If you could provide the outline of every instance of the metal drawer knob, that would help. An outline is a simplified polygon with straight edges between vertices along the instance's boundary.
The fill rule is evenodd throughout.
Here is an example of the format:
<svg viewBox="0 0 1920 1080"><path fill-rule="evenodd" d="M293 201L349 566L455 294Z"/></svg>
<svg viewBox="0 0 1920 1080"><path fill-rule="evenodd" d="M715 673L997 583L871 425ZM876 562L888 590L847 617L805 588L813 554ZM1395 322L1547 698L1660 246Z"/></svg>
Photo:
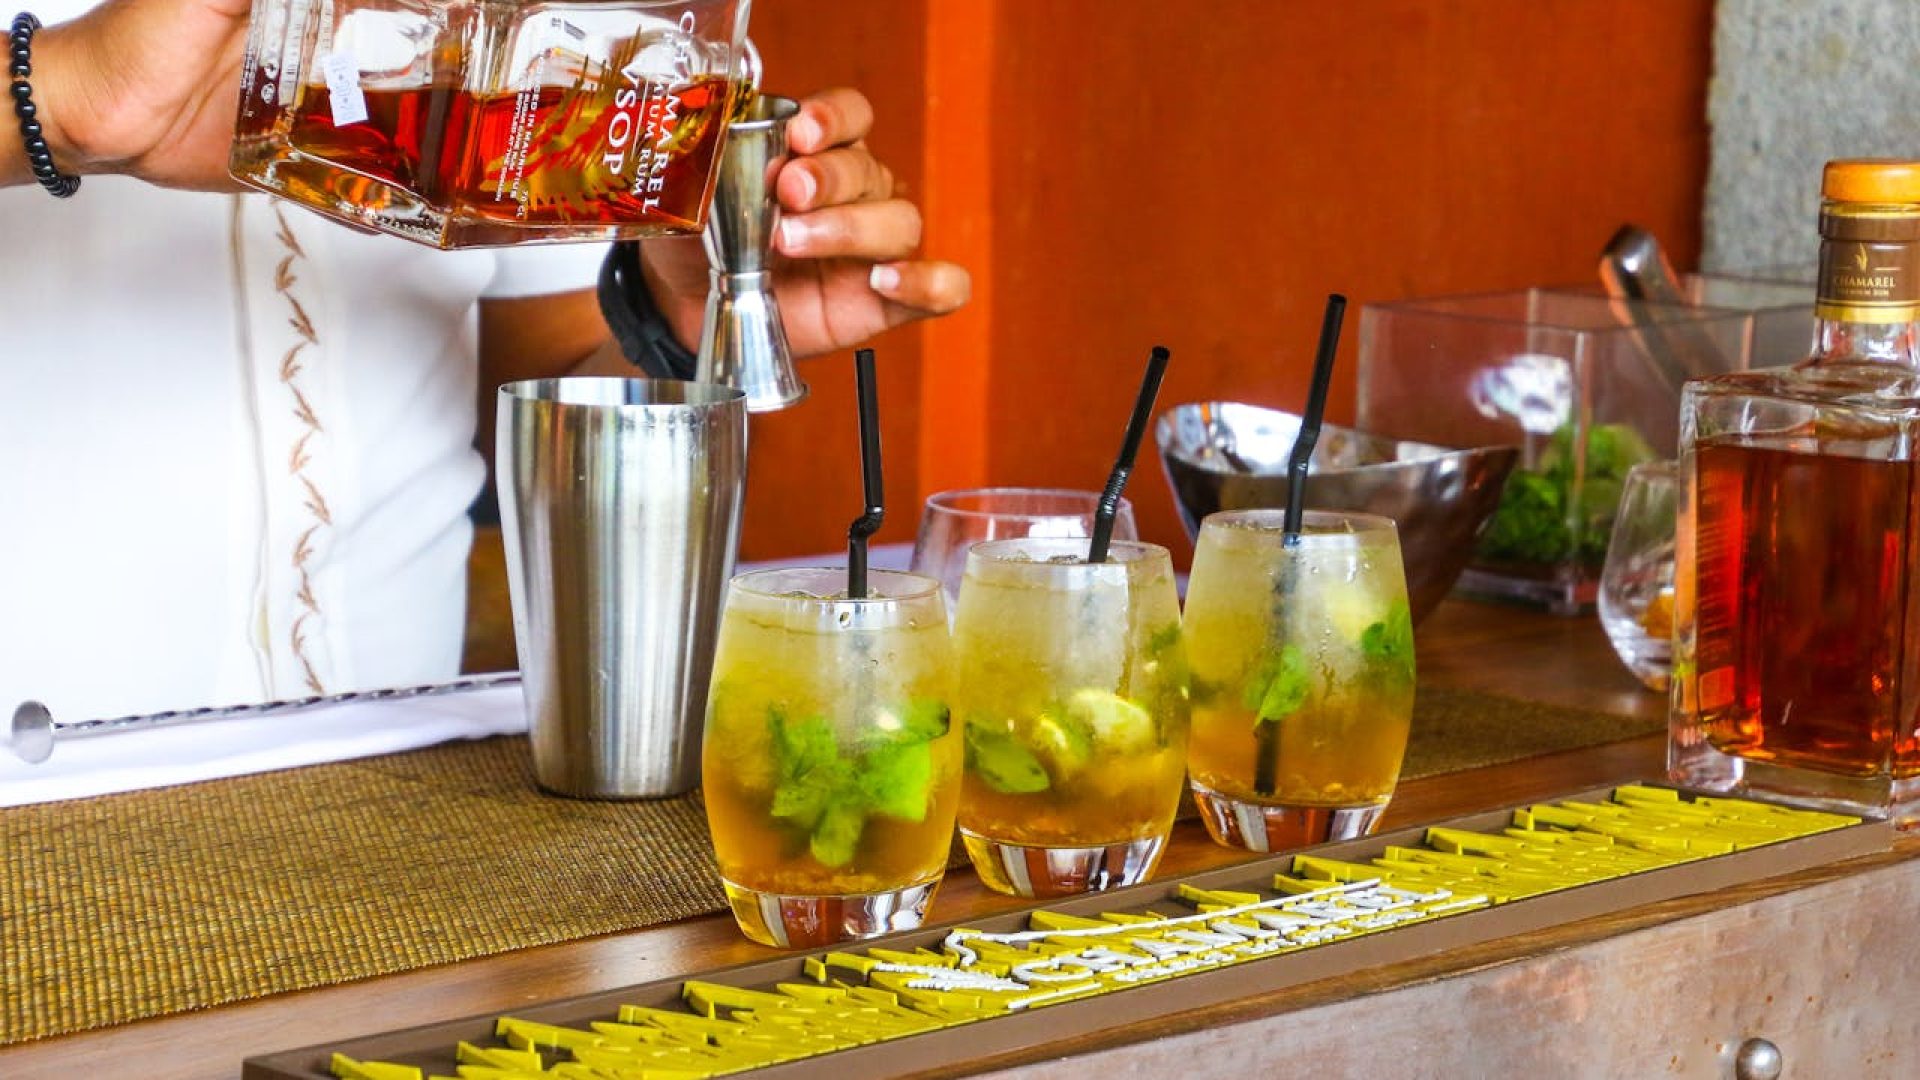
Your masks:
<svg viewBox="0 0 1920 1080"><path fill-rule="evenodd" d="M1783 1058L1777 1046L1767 1039L1756 1037L1745 1040L1738 1048L1734 1063L1736 1080L1778 1080L1783 1071Z"/></svg>

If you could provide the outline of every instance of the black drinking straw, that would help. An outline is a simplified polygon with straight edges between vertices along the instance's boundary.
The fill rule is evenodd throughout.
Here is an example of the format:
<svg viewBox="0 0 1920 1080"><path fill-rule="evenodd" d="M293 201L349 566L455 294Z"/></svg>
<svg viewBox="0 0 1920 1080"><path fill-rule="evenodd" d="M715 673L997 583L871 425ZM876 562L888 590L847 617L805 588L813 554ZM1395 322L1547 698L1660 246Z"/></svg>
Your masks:
<svg viewBox="0 0 1920 1080"><path fill-rule="evenodd" d="M863 481L864 511L849 527L849 549L847 595L853 599L865 598L868 593L868 549L870 537L880 529L884 520L884 509L875 363L873 349L859 349L855 356L858 419Z"/></svg>
<svg viewBox="0 0 1920 1080"><path fill-rule="evenodd" d="M1120 499L1134 463L1170 357L1169 349L1155 345L1124 438L1119 455L1099 500L1092 532L1088 563L1103 563L1107 558Z"/></svg>
<svg viewBox="0 0 1920 1080"><path fill-rule="evenodd" d="M1325 309L1308 399L1289 459L1289 487L1283 522L1283 546L1298 547L1303 526L1304 498L1311 458L1320 432L1346 304L1344 295L1330 293ZM1257 747L1253 789L1257 795L1269 796L1275 793L1280 752L1280 722L1263 718L1255 724ZM1291 558L1284 563L1278 589L1282 597L1294 590L1292 572L1297 566Z"/></svg>
<svg viewBox="0 0 1920 1080"><path fill-rule="evenodd" d="M1285 543L1289 546L1297 545L1302 528L1305 490L1312 455L1320 433L1347 299L1336 292L1327 299L1308 399L1289 459L1289 490L1283 525Z"/></svg>

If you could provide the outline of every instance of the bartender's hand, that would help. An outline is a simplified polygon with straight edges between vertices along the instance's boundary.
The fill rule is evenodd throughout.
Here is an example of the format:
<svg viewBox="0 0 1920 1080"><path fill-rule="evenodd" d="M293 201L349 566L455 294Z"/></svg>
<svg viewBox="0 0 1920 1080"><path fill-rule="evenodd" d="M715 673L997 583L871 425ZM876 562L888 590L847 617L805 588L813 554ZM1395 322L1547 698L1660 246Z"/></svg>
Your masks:
<svg viewBox="0 0 1920 1080"><path fill-rule="evenodd" d="M776 292L791 349L800 357L846 349L895 325L958 310L970 296L968 272L952 263L914 258L921 236L921 217L915 204L895 196L893 174L864 144L873 122L872 104L856 89L833 89L803 99L800 112L787 126L792 156L775 181L784 216L775 243ZM650 241L642 245L642 267L656 303L684 344L697 347L708 287L708 263L698 237Z"/></svg>
<svg viewBox="0 0 1920 1080"><path fill-rule="evenodd" d="M217 190L234 190L227 166L237 106L250 0L109 0L78 20L39 31L32 46L34 99L57 166L70 173L123 172L169 186Z"/></svg>

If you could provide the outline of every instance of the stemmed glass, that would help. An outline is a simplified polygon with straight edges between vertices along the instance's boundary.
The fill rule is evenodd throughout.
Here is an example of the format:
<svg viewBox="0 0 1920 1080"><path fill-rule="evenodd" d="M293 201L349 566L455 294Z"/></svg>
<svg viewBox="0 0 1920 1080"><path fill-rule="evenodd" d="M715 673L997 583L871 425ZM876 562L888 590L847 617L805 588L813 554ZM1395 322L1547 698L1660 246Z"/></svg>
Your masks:
<svg viewBox="0 0 1920 1080"><path fill-rule="evenodd" d="M942 581L951 611L956 604L969 549L978 542L1033 537L1058 538L1085 538L1091 536L1099 497L1096 492L1068 489L1002 487L946 491L928 498L912 556L911 569ZM1137 540L1137 528L1130 502L1120 500L1112 537L1121 540Z"/></svg>
<svg viewBox="0 0 1920 1080"><path fill-rule="evenodd" d="M1627 473L1599 585L1598 606L1603 628L1621 660L1647 688L1663 692L1668 688L1671 666L1674 604L1675 534L1679 479L1677 462L1654 461L1637 464Z"/></svg>

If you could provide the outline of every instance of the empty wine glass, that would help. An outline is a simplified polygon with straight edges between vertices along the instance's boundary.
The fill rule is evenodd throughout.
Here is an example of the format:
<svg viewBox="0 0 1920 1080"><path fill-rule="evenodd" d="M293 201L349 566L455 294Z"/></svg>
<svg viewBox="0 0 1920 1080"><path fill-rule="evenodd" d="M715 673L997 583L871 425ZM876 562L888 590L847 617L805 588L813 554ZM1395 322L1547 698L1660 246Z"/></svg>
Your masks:
<svg viewBox="0 0 1920 1080"><path fill-rule="evenodd" d="M1002 539L1090 537L1100 494L1086 490L1003 487L956 490L938 493L927 499L912 557L911 571L939 579L946 592L949 612L956 610L959 589L966 567L967 552L977 543ZM1123 498L1119 504L1113 532L1115 540L1133 540L1139 538L1131 504Z"/></svg>
<svg viewBox="0 0 1920 1080"><path fill-rule="evenodd" d="M1675 525L1679 478L1677 462L1653 461L1635 465L1626 477L1599 585L1598 607L1604 629L1621 661L1650 689L1665 692L1670 678L1674 600Z"/></svg>

